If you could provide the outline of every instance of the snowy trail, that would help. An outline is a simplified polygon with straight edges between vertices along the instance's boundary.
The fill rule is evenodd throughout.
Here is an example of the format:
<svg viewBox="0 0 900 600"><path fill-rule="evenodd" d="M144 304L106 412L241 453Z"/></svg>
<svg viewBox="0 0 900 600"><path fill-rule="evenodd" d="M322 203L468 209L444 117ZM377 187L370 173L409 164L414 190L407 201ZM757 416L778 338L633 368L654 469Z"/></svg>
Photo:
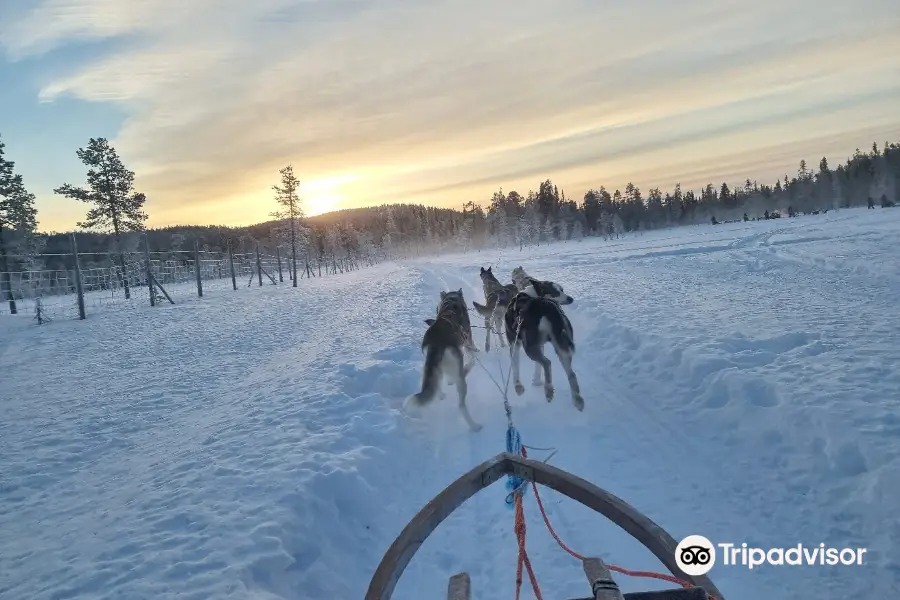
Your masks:
<svg viewBox="0 0 900 600"><path fill-rule="evenodd" d="M580 380L589 404L583 420L570 405L566 384L556 366L559 394L552 405L545 404L540 388L531 388L523 399L513 398L514 415L527 443L537 446L554 446L559 451L552 463L592 479L651 514L674 515L677 523L697 523L692 530L714 535L699 512L715 514L729 521L741 521L743 512L739 505L723 511L727 501L712 495L698 503L704 481L722 481L722 468L712 468L691 432L663 422L606 369L585 370L583 366L600 363L592 336L602 335L595 320L584 316L596 314L595 302L576 303L569 311L576 328ZM605 560L631 568L660 569L658 561L620 530L588 510L549 490L543 492L551 519L558 522L564 540L583 552L600 552ZM552 578L552 588L571 598L584 593L579 564L563 552L549 536L533 504L529 505L531 553L537 564L552 564L554 573L566 573L565 579ZM493 427L480 457L467 463L471 466L502 450L504 422L499 396L485 373L475 370L470 388L488 392L488 402L480 395L470 404L489 411ZM473 585L481 589L491 586L497 575L515 564L515 544L507 542L504 549L495 544L485 557L472 562ZM493 505L474 512L476 519L484 520L487 511L495 540L509 540L512 526L511 513L503 507L502 498L506 491L487 492L494 496ZM451 269L434 277L447 289L463 286L468 298L471 291ZM499 350L486 363L499 380L498 361L506 372L510 366L504 350ZM646 580L636 581L622 581L625 590L664 588L668 585ZM446 543L453 547L467 545L466 532ZM658 488L666 490L659 498L647 497L647 490ZM759 594L766 588L756 581L754 591ZM566 272L566 281L579 280ZM526 380L530 380L530 371L524 371ZM447 418L456 418L451 410Z"/></svg>
<svg viewBox="0 0 900 600"><path fill-rule="evenodd" d="M764 547L832 545L869 548L862 567L715 567L710 575L730 600L807 597L894 597L900 589L900 521L894 513L900 484L899 372L900 212L849 210L823 216L655 232L623 240L571 242L526 250L486 251L377 267L292 288L253 288L189 303L128 311L36 328L28 319L0 318L0 372L0 416L0 598L238 598L267 599L361 598L381 555L409 518L458 475L503 450L506 423L501 398L486 372L476 366L469 379L469 408L484 430L470 434L457 411L454 391L416 416L401 413L402 400L419 385L422 362L419 342L442 289L462 289L468 301L483 299L477 268L490 265L505 278L515 265L564 285L577 302L566 309L576 328L576 369L586 400L585 413L576 413L555 359L556 399L550 405L530 382L532 364L523 359L524 396L511 395L514 417L527 445L557 448L551 463L593 481L638 507L678 539L689 534ZM517 551L505 486L498 482L449 518L421 548L396 590L395 598L442 598L449 575L469 570L478 599L511 598ZM618 528L562 496L546 489L541 493L556 530L573 549L628 568L663 571L659 563ZM528 491L529 551L547 598L579 597L587 592L579 566L549 536ZM491 351L478 356L497 378L510 362L494 336ZM668 587L657 582L620 577L625 591ZM475 329L476 343L483 349L484 329Z"/></svg>

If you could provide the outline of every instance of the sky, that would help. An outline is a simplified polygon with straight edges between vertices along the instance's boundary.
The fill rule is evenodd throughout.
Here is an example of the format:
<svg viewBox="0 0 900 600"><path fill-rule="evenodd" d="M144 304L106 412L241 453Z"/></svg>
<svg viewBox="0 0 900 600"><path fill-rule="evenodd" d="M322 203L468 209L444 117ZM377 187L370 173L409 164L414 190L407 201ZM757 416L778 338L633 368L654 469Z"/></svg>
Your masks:
<svg viewBox="0 0 900 600"><path fill-rule="evenodd" d="M148 225L197 224L243 225L265 221L276 207L272 190L284 165L293 165L308 213L397 202L459 207L470 200L486 205L496 189L526 193L548 177L575 200L591 188L623 189L629 181L645 190L741 183L747 178L769 183L796 172L799 160L842 162L857 149L900 139L900 8L898 0L414 0L1 0L0 7L0 139L37 200L41 231L70 231L89 207L52 193L61 183L84 184L85 170L75 153L93 137L107 137L136 177L136 189L147 194Z"/></svg>

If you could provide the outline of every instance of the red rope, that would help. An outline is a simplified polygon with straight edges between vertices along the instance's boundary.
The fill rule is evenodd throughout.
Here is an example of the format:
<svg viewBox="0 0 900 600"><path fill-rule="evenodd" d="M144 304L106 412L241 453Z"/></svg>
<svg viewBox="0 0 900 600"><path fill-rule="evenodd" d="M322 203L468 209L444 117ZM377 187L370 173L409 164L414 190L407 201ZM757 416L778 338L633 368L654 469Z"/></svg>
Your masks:
<svg viewBox="0 0 900 600"><path fill-rule="evenodd" d="M527 570L531 584L535 594L536 600L543 600L541 592L529 558L527 554L526 545L526 527L521 495L516 494L515 499L515 530L518 542L518 555L516 581L516 592L515 599L519 600L522 582L522 575L523 565Z"/></svg>
<svg viewBox="0 0 900 600"><path fill-rule="evenodd" d="M525 547L525 527L524 512L522 506L522 498L520 494L515 494L515 526L519 547L519 556L517 572L516 600L518 600L522 581L522 569L523 561L528 571L536 596L537 600L542 599ZM691 587L690 583L671 575L648 571L638 571L626 569L615 565L606 565L610 570L627 576L658 579L677 584L687 588ZM531 482L535 497L544 522L549 532L561 548L577 560L583 561L586 557L569 548L560 538L555 531L550 522L539 494L537 483ZM522 457L528 458L524 445L521 450ZM709 600L716 600L711 595Z"/></svg>

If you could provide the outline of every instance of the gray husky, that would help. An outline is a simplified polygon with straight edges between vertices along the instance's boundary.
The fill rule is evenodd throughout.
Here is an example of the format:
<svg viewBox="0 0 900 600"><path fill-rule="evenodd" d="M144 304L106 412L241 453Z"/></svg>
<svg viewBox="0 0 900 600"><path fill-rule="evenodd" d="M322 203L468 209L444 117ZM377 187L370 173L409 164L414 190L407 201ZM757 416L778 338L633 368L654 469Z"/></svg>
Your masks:
<svg viewBox="0 0 900 600"><path fill-rule="evenodd" d="M527 274L521 266L519 266L512 270L512 280L519 291L524 291L529 285L539 280Z"/></svg>
<svg viewBox="0 0 900 600"><path fill-rule="evenodd" d="M518 291L517 287L513 284L503 284L492 274L492 266L485 270L482 266L480 273L486 302L486 306L473 301L473 305L477 312L485 318L485 327L486 331L485 342L485 350L490 352L490 339L492 329L498 336L502 348L506 346L502 331L507 306Z"/></svg>
<svg viewBox="0 0 900 600"><path fill-rule="evenodd" d="M441 292L436 318L424 320L429 326L424 335L421 347L425 354L421 391L408 397L405 402L405 406L415 405L421 407L433 401L436 396L445 396L440 388L443 376L447 376L451 383L456 387L459 399L459 410L472 431L478 431L483 427L474 421L468 411L466 405L467 385L466 378L472 367L472 363L466 361L465 350L474 349L471 342L472 335L466 303L461 289L457 291Z"/></svg>
<svg viewBox="0 0 900 600"><path fill-rule="evenodd" d="M574 333L572 325L561 306L571 304L575 301L564 292L562 286L552 282L532 280L531 284L513 298L505 314L506 334L513 351L511 362L512 375L516 393L521 396L525 390L520 380L519 363L519 350L524 349L525 353L535 364L534 385L541 385L541 371L543 371L545 396L548 402L552 401L554 393L551 374L551 361L543 354L543 347L547 341L551 342L567 376L574 406L581 412L584 408L584 402L575 373L572 368L572 360L575 352Z"/></svg>

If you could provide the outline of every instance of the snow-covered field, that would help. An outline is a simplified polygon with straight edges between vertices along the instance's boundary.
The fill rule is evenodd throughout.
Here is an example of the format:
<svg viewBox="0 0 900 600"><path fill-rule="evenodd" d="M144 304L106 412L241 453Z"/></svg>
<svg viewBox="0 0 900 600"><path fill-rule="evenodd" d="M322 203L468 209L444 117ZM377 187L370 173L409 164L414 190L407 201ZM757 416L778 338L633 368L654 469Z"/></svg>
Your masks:
<svg viewBox="0 0 900 600"><path fill-rule="evenodd" d="M423 358L418 345L441 289L463 289L468 300L482 300L478 267L491 265L502 275L521 264L530 274L559 282L577 301L566 310L576 327L576 368L587 403L584 413L574 411L561 369L552 354L558 399L548 405L537 387L510 398L524 444L557 449L550 461L628 500L679 539L689 534L759 547L826 546L868 548L863 566L716 567L709 574L729 600L900 597L900 517L896 516L900 489L900 210L842 210L822 216L661 231L609 242L593 239L526 250L493 251L381 266L301 285L256 287L169 306L94 314L85 322L60 320L38 328L29 316L0 318L0 598L14 600L79 598L152 599L361 599L381 555L413 514L457 476L504 449L505 416L497 389L479 366L470 374L469 407L484 429L470 434L456 408L454 393L416 416L402 413L403 398L418 387ZM395 598L443 599L448 576L464 569L472 574L474 598L509 599L515 586L516 544L504 484L496 483L450 517L421 548L395 592ZM557 532L572 549L630 569L665 570L653 557L614 525L549 489L541 493ZM528 492L529 551L547 599L588 595L580 566L552 541ZM624 591L669 587L656 581L618 576ZM494 341L492 354L479 356L493 372L509 363ZM523 380L530 381L531 364L523 361Z"/></svg>

